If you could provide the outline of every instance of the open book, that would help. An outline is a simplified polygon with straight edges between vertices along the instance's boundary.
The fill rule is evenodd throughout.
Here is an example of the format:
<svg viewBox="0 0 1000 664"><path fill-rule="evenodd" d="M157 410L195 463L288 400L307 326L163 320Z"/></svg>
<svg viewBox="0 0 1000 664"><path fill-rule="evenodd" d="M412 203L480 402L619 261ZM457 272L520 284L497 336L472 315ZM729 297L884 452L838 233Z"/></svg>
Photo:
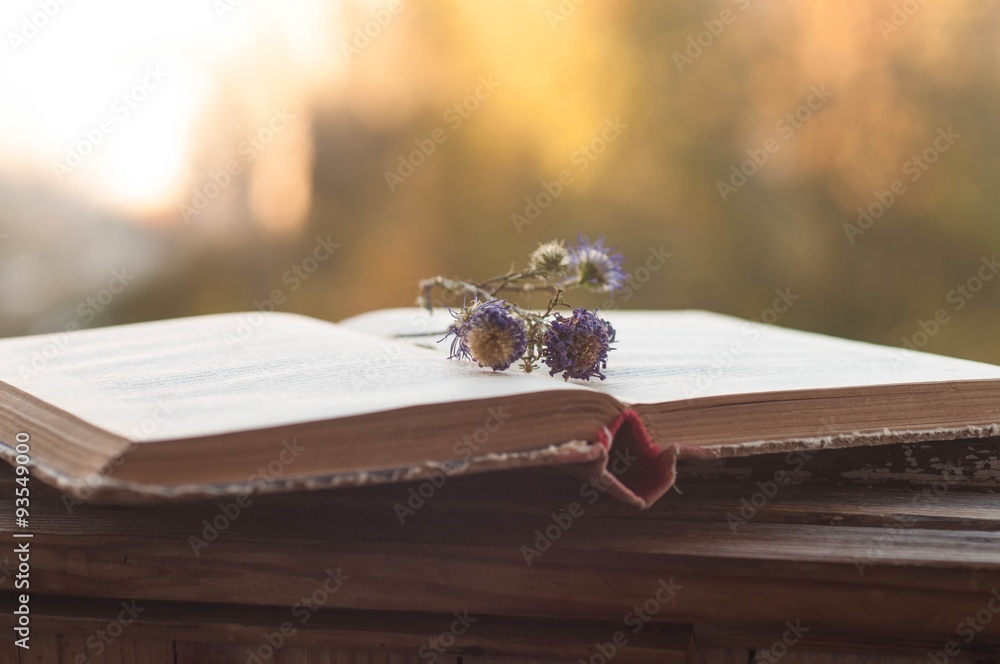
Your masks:
<svg viewBox="0 0 1000 664"><path fill-rule="evenodd" d="M566 381L543 372L496 372L447 358L447 344L435 344L451 320L447 313L394 308L333 323L281 313L222 314L0 341L0 455L13 462L16 440L28 440L34 473L72 495L93 500L128 502L400 481L514 467L563 464L601 479L606 491L641 506L650 505L672 485L677 457L751 454L800 449L978 437L1000 433L1000 367L800 332L699 311L604 313L619 333L604 381Z"/></svg>

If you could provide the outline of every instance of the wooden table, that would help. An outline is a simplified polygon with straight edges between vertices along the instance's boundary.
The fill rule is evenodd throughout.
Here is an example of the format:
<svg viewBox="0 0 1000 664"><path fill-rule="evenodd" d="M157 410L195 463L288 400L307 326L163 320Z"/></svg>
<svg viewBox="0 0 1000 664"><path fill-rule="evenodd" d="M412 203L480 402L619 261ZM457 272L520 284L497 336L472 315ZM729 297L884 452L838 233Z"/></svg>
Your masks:
<svg viewBox="0 0 1000 664"><path fill-rule="evenodd" d="M952 662L1000 658L1000 465L998 440L817 452L803 460L775 454L754 459L689 463L681 469L678 488L645 513L623 505L566 475L544 470L450 478L410 514L400 509L420 484L248 498L237 513L231 500L143 507L65 506L59 493L34 480L31 520L31 650L11 647L12 615L8 609L1 662L146 662L170 664L201 662L511 662L515 661L662 662L796 662ZM0 585L5 607L14 607L13 473L5 466L0 473L0 527L7 534L0 557L10 569Z"/></svg>

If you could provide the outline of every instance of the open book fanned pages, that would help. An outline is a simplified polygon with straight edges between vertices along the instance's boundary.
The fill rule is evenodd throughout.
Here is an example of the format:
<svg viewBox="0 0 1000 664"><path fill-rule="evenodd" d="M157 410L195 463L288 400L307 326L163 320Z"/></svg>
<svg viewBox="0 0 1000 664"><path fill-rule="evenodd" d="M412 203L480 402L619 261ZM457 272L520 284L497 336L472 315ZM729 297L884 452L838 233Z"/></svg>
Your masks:
<svg viewBox="0 0 1000 664"><path fill-rule="evenodd" d="M449 343L436 343L452 320L446 311L391 309L364 314L336 324L292 314L255 312L202 316L0 341L0 455L13 463L17 440L28 441L33 473L77 499L122 503L201 498L250 492L274 492L404 481L530 466L561 466L594 482L614 496L644 508L673 486L677 459L991 436L1000 433L1000 367L801 332L700 311L615 311L604 313L619 333L604 381L565 381L542 370L496 372L447 358Z"/></svg>

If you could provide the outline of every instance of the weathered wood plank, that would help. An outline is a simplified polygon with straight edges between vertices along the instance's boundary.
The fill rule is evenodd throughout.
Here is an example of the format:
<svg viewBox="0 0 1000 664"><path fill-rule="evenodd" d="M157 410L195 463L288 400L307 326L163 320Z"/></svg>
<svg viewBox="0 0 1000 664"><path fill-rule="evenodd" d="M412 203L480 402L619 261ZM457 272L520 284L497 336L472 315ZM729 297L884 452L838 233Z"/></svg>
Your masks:
<svg viewBox="0 0 1000 664"><path fill-rule="evenodd" d="M699 647L697 653L696 664L750 664L750 651L746 649L731 649Z"/></svg>
<svg viewBox="0 0 1000 664"><path fill-rule="evenodd" d="M39 632L31 635L30 642L30 649L19 649L20 664L50 664L53 662L58 662L60 657L61 645L59 636L54 633Z"/></svg>
<svg viewBox="0 0 1000 664"><path fill-rule="evenodd" d="M723 652L753 650L758 654L761 664L780 660L783 664L793 655L814 661L840 658L849 663L852 657L862 658L869 657L875 662L887 657L897 657L904 662L920 660L926 664L931 664L935 661L951 663L1000 660L1000 649L995 642L962 639L954 632L947 638L914 632L905 636L884 634L866 634L854 633L838 635L818 632L805 621L791 620L784 625L765 629L753 629L737 626L723 628L713 625L695 625L696 642L705 647L729 649ZM944 648L951 641L957 641L956 646L961 648L962 655L947 655ZM795 630L803 630L805 638L798 639Z"/></svg>
<svg viewBox="0 0 1000 664"><path fill-rule="evenodd" d="M925 656L910 656L859 654L845 653L803 652L791 650L779 660L784 664L928 664L930 660ZM969 664L977 659L961 658L949 659L950 664ZM765 660L761 658L755 664L765 664Z"/></svg>
<svg viewBox="0 0 1000 664"><path fill-rule="evenodd" d="M295 648L282 648L271 659L261 660L261 664L408 664L418 661L377 650L369 651L340 651ZM248 658L244 648L226 644L210 644L179 641L176 645L176 664L247 664ZM457 657L443 656L437 660L435 664L458 664Z"/></svg>
<svg viewBox="0 0 1000 664"><path fill-rule="evenodd" d="M510 473L512 485L495 484L499 478L453 478L422 508L401 525L393 508L407 499L406 487L378 487L379 491L363 490L257 497L233 519L227 516L228 501L129 508L76 506L69 515L55 492L38 490L33 506L32 528L36 533L58 535L122 535L183 540L194 558L190 537L204 539L206 551L216 545L207 539L217 533L219 541L365 541L387 543L433 542L447 544L481 543L518 548L534 537L534 530L551 524L551 514L577 502L585 514L560 541L561 546L597 549L611 541L617 546L650 551L661 550L667 539L659 536L663 528L685 529L692 524L712 538L711 549L724 554L745 549L726 522L729 513L739 517L743 499L750 500L761 490L755 486L685 485L684 495L671 495L653 509L642 513L603 497L593 504L579 495L580 484L560 476ZM991 493L952 490L936 496L898 489L824 488L805 486L781 486L750 519L754 524L787 524L808 537L804 525L859 526L913 531L944 530L955 533L1000 530L1000 512L994 508L999 499ZM971 563L996 562L987 546L971 550L951 550L947 559L954 563L967 557ZM0 531L13 528L4 479L10 475L3 471L0 475ZM478 494L486 482L493 482L490 492L507 496L496 500ZM122 554L122 565L128 565L127 548ZM838 553L816 549L825 557ZM865 540L870 533L862 533L855 540ZM711 535L715 525L727 526ZM928 546L933 547L933 534L928 536Z"/></svg>
<svg viewBox="0 0 1000 664"><path fill-rule="evenodd" d="M234 645L226 644L194 643L182 641L174 642L175 664L203 664L208 661L214 664L247 664L245 649Z"/></svg>
<svg viewBox="0 0 1000 664"><path fill-rule="evenodd" d="M31 637L31 648L14 654L15 659L9 661L16 662L19 653L20 664L174 664L173 642L165 635L152 639L119 638L104 642L91 638L96 630L107 626L107 620L99 624L93 620L94 628L86 633L62 633L46 628L44 621L37 625L33 620L33 629ZM8 662L0 654L0 662ZM82 610L86 608L78 603Z"/></svg>
<svg viewBox="0 0 1000 664"><path fill-rule="evenodd" d="M341 567L351 578L323 602L323 610L448 612L466 608L485 615L613 621L648 599L661 578L672 578L683 587L674 601L662 607L653 621L767 631L797 617L811 625L810 639L948 639L960 620L983 609L1000 580L1000 499L988 489L957 482L931 497L895 481L860 488L850 478L828 483L818 475L766 491L755 486L788 465L778 457L751 470L763 479L682 475L681 495L671 494L651 510L640 512L598 495L591 486L553 473L530 471L449 479L400 523L398 507L412 498L419 484L281 496L257 496L237 513L230 511L231 500L129 508L74 505L71 515L56 492L39 485L33 497L33 590L39 594L140 598L144 601L212 602L220 598L239 604L288 607L315 590L327 570ZM10 471L0 471L0 530L11 530ZM1000 619L982 627L975 644L986 649L1000 643ZM563 528L552 515L564 513L575 502L582 513ZM548 549L527 566L522 545ZM534 541L547 528L556 534L550 543ZM206 546L192 550L191 536L206 539ZM216 538L204 533L206 522L215 524ZM0 588L13 589L9 575ZM733 526L732 514L746 522Z"/></svg>
<svg viewBox="0 0 1000 664"><path fill-rule="evenodd" d="M0 642L0 664L20 664L20 652L22 649L16 646L13 642L15 637L11 636L9 631Z"/></svg>
<svg viewBox="0 0 1000 664"><path fill-rule="evenodd" d="M1000 438L928 442L903 445L886 445L787 454L773 454L710 460L682 461L677 465L681 478L726 479L747 483L770 477L774 470L782 468L788 473L790 483L808 483L826 485L857 485L898 484L902 486L931 486L943 481L955 486L960 485L966 488L1000 488Z"/></svg>
<svg viewBox="0 0 1000 664"><path fill-rule="evenodd" d="M142 604L139 618L127 626L127 638L119 638L116 643L171 638L188 643L224 643L241 646L246 661L255 655L263 660L272 655L293 659L325 650L340 652L385 652L393 661L406 662L472 654L488 656L515 655L526 657L573 660L596 654L595 643L613 640L615 633L621 631L627 640L615 659L625 662L664 661L686 657L693 645L692 628L683 625L647 627L636 633L621 621L532 620L473 614L425 614L352 611L320 609L303 622L286 607L248 607L235 605L150 602ZM84 641L115 618L120 609L120 602L96 599L83 603L73 598L41 596L36 599L33 619L37 630L62 634L63 640L84 647Z"/></svg>

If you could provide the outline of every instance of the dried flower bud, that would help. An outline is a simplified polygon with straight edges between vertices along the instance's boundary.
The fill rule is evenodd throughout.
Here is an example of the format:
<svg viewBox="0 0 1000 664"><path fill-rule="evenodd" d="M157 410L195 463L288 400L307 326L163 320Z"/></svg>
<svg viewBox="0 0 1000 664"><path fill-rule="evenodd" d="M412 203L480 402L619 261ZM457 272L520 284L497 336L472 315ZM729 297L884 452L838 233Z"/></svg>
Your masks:
<svg viewBox="0 0 1000 664"><path fill-rule="evenodd" d="M529 259L529 267L533 270L542 271L554 275L564 274L570 267L570 254L562 240L552 240L552 241L540 244L536 250L532 253Z"/></svg>

